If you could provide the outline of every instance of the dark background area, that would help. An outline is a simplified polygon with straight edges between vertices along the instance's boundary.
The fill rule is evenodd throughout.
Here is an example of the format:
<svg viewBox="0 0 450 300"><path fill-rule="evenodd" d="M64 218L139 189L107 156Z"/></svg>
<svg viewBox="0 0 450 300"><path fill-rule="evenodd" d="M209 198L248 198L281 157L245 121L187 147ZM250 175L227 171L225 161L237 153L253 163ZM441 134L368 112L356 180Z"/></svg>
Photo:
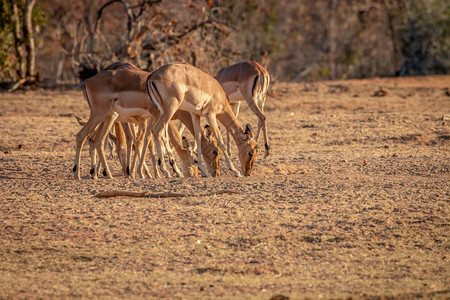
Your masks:
<svg viewBox="0 0 450 300"><path fill-rule="evenodd" d="M297 1L283 0L181 0L177 1L163 0L73 0L69 1L47 0L0 0L0 81L4 85L35 83L50 87L62 84L75 84L113 62L123 60L131 62L143 69L151 71L170 61L183 61L188 62L211 74L215 74L219 68L243 60L256 60L268 67L274 81L316 81L320 80L414 75L447 74L450 68L450 37L450 5L446 0L357 0Z"/></svg>

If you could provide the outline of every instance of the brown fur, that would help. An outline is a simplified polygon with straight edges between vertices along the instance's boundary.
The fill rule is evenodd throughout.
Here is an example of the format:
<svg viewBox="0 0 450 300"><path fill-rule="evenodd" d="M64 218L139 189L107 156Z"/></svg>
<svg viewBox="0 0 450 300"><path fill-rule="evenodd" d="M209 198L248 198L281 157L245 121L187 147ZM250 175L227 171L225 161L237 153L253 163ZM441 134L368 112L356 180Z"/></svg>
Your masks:
<svg viewBox="0 0 450 300"><path fill-rule="evenodd" d="M220 85L213 77L190 65L185 63L174 63L163 66L148 77L147 84L147 88L150 97L156 105L161 105L162 113L151 129L155 138L158 154L161 158L161 143L165 141L162 133L165 129L169 121L178 109L188 111L192 117L197 144L201 152L201 147L200 116L205 117L218 141L230 169L234 171L236 176L240 176L240 172L234 167L225 151L222 138L217 124L216 117L227 129L234 138L239 150L239 157L242 169L245 175L250 175L253 164L248 162L255 159L257 154L256 143L250 135L250 132L244 132L231 109L226 94ZM206 173L201 163L201 157L200 153L198 157L199 167L204 177ZM164 164L161 164L161 168L164 173L165 168ZM249 154L251 149L253 159Z"/></svg>
<svg viewBox="0 0 450 300"><path fill-rule="evenodd" d="M224 90L228 96L234 95L233 99L229 98L230 104L237 118L239 111L240 102L245 100L251 110L258 118L258 125L256 137L256 141L258 142L260 131L262 128L265 142L265 156L269 156L269 142L266 122L266 118L263 112L270 81L270 74L263 66L256 62L252 61L243 61L220 69L215 78L223 86ZM228 139L228 150L230 153L229 137Z"/></svg>

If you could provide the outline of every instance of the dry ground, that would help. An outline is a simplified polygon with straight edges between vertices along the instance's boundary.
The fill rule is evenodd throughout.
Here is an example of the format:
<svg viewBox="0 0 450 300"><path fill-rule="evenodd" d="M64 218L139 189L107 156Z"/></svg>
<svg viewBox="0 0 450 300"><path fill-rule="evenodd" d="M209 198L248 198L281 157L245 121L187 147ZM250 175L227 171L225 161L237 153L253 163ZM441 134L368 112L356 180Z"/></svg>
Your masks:
<svg viewBox="0 0 450 300"><path fill-rule="evenodd" d="M118 162L110 161L115 179L93 181L88 178L88 148L83 151L83 181L73 181L74 135L80 129L73 115L88 117L88 107L80 91L29 91L0 95L0 298L82 298L269 299L278 293L294 299L313 298L366 298L370 299L415 298L449 299L450 295L449 233L450 99L449 94L450 76L396 79L380 79L302 84L280 83L274 86L267 106L272 152L268 160L258 157L253 177L233 178L223 165L223 175L218 178L126 179L120 175ZM185 198L150 199L120 197L107 199L92 198L93 193L109 190L186 192L193 196ZM221 189L237 189L241 194L198 197L197 193ZM256 123L256 119L245 109L239 119Z"/></svg>

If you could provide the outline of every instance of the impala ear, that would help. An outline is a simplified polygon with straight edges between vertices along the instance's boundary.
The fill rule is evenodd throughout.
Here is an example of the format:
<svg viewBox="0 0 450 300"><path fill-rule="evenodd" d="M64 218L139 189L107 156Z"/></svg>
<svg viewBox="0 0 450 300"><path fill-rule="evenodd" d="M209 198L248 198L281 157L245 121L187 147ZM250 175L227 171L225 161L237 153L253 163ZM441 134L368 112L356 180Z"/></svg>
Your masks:
<svg viewBox="0 0 450 300"><path fill-rule="evenodd" d="M251 124L247 124L245 130L245 134L247 134L250 138L254 138L254 134L252 129L250 125Z"/></svg>
<svg viewBox="0 0 450 300"><path fill-rule="evenodd" d="M207 123L204 127L204 135L206 139L210 139L212 135L212 131L210 126Z"/></svg>
<svg viewBox="0 0 450 300"><path fill-rule="evenodd" d="M190 150L191 148L191 146L188 140L184 135L182 138L182 145L185 150Z"/></svg>
<svg viewBox="0 0 450 300"><path fill-rule="evenodd" d="M74 116L79 124L79 125L83 126L86 125L86 122L82 119L79 117L75 115L76 116Z"/></svg>

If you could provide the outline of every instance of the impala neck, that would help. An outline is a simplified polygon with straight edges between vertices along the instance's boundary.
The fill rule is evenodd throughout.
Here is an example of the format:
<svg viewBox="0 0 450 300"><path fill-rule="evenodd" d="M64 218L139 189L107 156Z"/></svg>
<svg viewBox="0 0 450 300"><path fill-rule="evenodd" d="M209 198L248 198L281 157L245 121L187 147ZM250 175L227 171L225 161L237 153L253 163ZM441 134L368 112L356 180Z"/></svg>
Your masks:
<svg viewBox="0 0 450 300"><path fill-rule="evenodd" d="M222 113L216 115L217 119L224 125L227 130L233 137L236 143L237 144L238 144L242 143L242 139L239 138L239 136L243 135L244 131L233 112L230 106L226 105Z"/></svg>

